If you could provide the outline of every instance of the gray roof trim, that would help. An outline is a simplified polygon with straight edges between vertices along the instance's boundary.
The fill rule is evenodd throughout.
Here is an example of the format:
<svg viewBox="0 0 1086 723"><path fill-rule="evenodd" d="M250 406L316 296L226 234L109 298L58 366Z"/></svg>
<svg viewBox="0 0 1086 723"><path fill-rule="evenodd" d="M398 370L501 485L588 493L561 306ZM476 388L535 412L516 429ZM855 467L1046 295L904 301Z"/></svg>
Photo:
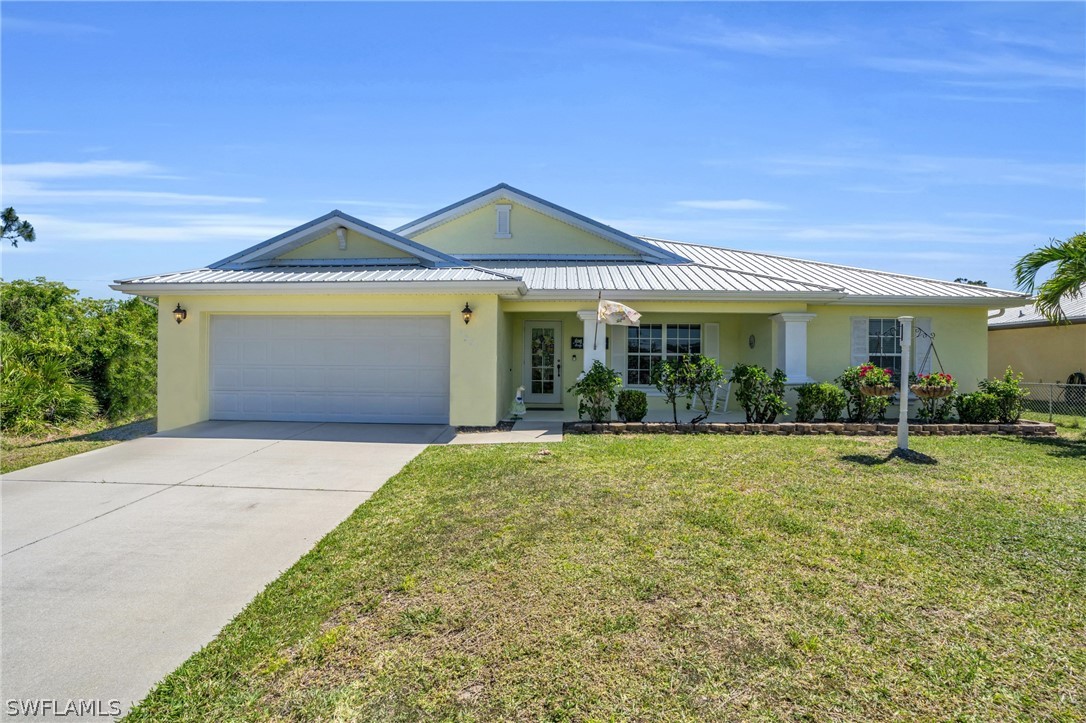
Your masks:
<svg viewBox="0 0 1086 723"><path fill-rule="evenodd" d="M994 331L1006 329L1036 328L1051 327L1063 327L1084 324L1086 324L1086 317L1078 317L1055 323L1044 320L1039 321L1035 320L1031 321L1013 321L1008 323L998 324L990 321L988 327L988 331Z"/></svg>
<svg viewBox="0 0 1086 723"><path fill-rule="evenodd" d="M755 291L717 291L713 290L697 291L653 290L604 290L610 299L619 301L628 300L692 301L772 301L829 303L843 297L842 292L823 291L803 292ZM532 289L524 296L523 301L542 300L597 300L599 292L584 290L548 290Z"/></svg>
<svg viewBox="0 0 1086 723"><path fill-rule="evenodd" d="M324 235L322 231L327 227L331 227L335 221L363 235L414 255L425 265L454 267L466 265L462 260L356 218L337 209L288 231L211 264L209 268L224 268L235 264L267 259L270 254L289 251Z"/></svg>
<svg viewBox="0 0 1086 723"><path fill-rule="evenodd" d="M646 260L667 263L685 262L687 259L652 244L647 244L641 239L549 201L516 188L506 183L500 183L494 186L396 228L395 232L410 237L477 209L498 198L506 198L580 228L642 255Z"/></svg>
<svg viewBox="0 0 1086 723"><path fill-rule="evenodd" d="M120 282L110 285L111 289L124 293L144 296L177 295L192 293L203 295L324 294L344 293L349 294L396 294L415 295L420 294L477 293L496 294L504 296L520 297L527 291L523 283L505 280L487 281L403 282L258 282L186 283L182 282L164 283L132 283Z"/></svg>

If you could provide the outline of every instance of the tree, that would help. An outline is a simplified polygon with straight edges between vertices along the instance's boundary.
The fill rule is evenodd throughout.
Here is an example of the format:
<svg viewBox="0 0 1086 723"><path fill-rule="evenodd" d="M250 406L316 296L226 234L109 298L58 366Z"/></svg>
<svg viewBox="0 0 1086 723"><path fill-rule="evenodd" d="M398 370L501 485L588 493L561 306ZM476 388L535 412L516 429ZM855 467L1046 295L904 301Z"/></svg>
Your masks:
<svg viewBox="0 0 1086 723"><path fill-rule="evenodd" d="M28 243L35 241L36 235L33 227L29 222L20 220L13 207L7 207L2 213L3 226L2 239L10 241L13 247L17 247L20 240Z"/></svg>
<svg viewBox="0 0 1086 723"><path fill-rule="evenodd" d="M959 277L953 280L957 283L982 287L988 287L988 282L981 280L971 280L965 277Z"/></svg>
<svg viewBox="0 0 1086 723"><path fill-rule="evenodd" d="M1061 299L1079 297L1083 292L1086 281L1086 232L1082 232L1063 241L1053 238L1050 243L1023 256L1014 266L1015 279L1019 289L1036 296L1034 306L1045 318L1054 323L1066 320L1060 304ZM1055 268L1048 280L1037 285L1037 273L1051 264L1055 264Z"/></svg>

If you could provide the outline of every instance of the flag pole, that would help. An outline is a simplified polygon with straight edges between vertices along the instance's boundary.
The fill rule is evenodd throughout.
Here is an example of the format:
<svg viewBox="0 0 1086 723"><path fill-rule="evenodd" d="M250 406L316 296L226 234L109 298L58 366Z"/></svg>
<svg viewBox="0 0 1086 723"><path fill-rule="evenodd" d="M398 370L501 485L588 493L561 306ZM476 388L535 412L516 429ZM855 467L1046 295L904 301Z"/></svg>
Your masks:
<svg viewBox="0 0 1086 723"><path fill-rule="evenodd" d="M596 319L594 334L593 347L593 351L596 351L598 347L598 338L599 316L599 303L602 299L602 289L598 296L598 301Z"/></svg>

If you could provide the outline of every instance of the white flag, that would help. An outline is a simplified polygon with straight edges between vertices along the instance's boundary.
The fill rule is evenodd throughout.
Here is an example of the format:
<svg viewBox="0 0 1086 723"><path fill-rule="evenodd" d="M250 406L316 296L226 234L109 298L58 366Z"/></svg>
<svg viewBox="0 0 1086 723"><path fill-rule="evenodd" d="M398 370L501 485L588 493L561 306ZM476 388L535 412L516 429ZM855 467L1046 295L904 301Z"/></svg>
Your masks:
<svg viewBox="0 0 1086 723"><path fill-rule="evenodd" d="M633 309L621 303L600 299L598 307L598 320L603 322L608 325L633 326L639 326L639 321L641 314Z"/></svg>

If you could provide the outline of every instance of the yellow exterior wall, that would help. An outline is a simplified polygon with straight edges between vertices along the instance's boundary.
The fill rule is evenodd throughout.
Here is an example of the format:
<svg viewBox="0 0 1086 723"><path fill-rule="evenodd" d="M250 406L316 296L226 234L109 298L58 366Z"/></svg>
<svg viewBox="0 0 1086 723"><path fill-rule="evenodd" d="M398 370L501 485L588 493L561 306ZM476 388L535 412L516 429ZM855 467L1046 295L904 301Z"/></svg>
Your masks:
<svg viewBox="0 0 1086 723"><path fill-rule="evenodd" d="M1065 382L1070 374L1077 372L1086 372L1086 323L1069 325L1045 326L999 329L988 330L989 377L1001 376L1008 366L1023 374L1025 382Z"/></svg>
<svg viewBox="0 0 1086 723"><path fill-rule="evenodd" d="M619 254L637 256L629 250L521 205L512 203L510 224L512 238L500 239L494 237L496 226L495 204L491 204L416 235L412 239L437 250L453 254L492 254L499 253L528 254L532 253L549 254L569 253L576 254Z"/></svg>
<svg viewBox="0 0 1086 723"><path fill-rule="evenodd" d="M833 380L851 361L851 317L894 318L905 315L931 318L935 344L945 371L958 380L961 391L974 391L978 381L987 376L987 310L983 308L859 306L821 306L811 305L808 311L817 315L808 325L808 375L818 381ZM933 358L932 369L938 371L938 364ZM910 366L915 370L916 357Z"/></svg>
<svg viewBox="0 0 1086 723"><path fill-rule="evenodd" d="M412 255L402 250L362 235L352 230L347 231L347 247L344 251L339 249L338 235L334 232L314 240L278 257L282 259L348 259L371 258L412 258Z"/></svg>
<svg viewBox="0 0 1086 723"><path fill-rule="evenodd" d="M163 431L206 420L209 416L210 316L214 314L300 314L433 315L448 316L450 325L450 423L454 425L487 426L497 422L498 330L500 319L497 296L447 295L342 295L225 296L159 296L159 336L158 429ZM178 326L170 312L178 302L188 311L187 320ZM470 324L464 325L459 312L467 300L475 313Z"/></svg>

